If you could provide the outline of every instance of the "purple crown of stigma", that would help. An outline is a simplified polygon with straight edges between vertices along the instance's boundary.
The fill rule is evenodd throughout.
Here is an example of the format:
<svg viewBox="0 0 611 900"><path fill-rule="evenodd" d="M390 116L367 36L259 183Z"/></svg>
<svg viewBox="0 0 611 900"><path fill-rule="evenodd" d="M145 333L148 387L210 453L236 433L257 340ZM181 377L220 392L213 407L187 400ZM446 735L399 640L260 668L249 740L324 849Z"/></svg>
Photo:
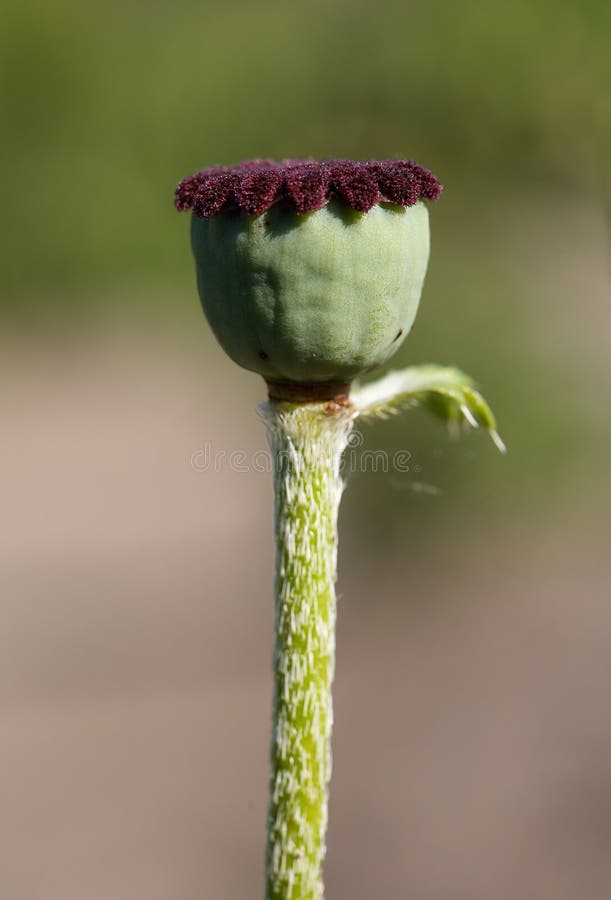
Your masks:
<svg viewBox="0 0 611 900"><path fill-rule="evenodd" d="M386 201L401 206L411 206L421 199L432 201L440 196L442 187L437 178L428 170L412 161L402 160L363 161L329 160L318 162L312 159L284 160L280 163L257 159L230 166L216 166L204 169L181 181L176 190L175 205L179 211L191 209L196 216L206 218L228 211L240 211L252 215L259 215L275 204L282 204L302 213L321 209L332 197L360 212L366 212L377 203Z"/></svg>

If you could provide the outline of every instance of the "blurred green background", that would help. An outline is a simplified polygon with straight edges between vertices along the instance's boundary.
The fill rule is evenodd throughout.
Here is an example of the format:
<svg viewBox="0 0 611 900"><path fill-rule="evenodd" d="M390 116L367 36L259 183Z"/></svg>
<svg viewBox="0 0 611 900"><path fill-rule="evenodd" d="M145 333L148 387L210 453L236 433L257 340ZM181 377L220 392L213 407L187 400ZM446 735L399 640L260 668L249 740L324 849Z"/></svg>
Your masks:
<svg viewBox="0 0 611 900"><path fill-rule="evenodd" d="M419 319L392 366L427 361L459 365L475 377L497 414L510 453L502 459L481 434L454 442L420 411L366 430L366 447L409 448L415 465L410 473L354 474L342 508L341 596L336 802L331 821L330 884L335 897L403 896L409 886L424 900L601 897L611 877L604 839L611 840L610 729L601 686L608 682L611 639L609 537L610 354L611 8L605 0L354 2L106 2L8 0L0 33L1 196L0 363L5 391L2 682L10 733L8 755L11 858L2 895L38 899L238 897L259 889L264 810L271 632L270 484L261 474L196 473L189 461L200 446L264 448L264 435L253 411L264 392L256 376L235 369L215 345L198 307L186 217L172 208L174 185L203 166L261 156L409 157L434 170L446 190L431 210L432 256ZM254 741L249 763L226 748ZM410 726L422 716L418 752ZM236 842L245 864L232 867Z"/></svg>

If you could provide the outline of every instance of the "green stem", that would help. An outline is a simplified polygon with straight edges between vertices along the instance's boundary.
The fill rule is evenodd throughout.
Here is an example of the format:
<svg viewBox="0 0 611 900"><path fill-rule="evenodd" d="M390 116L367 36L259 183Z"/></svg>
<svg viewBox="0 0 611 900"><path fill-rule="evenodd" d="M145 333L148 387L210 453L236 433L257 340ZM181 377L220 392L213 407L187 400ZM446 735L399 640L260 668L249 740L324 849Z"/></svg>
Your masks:
<svg viewBox="0 0 611 900"><path fill-rule="evenodd" d="M274 683L273 727L266 867L266 900L321 900L323 895L322 866L325 850L328 786L331 768L330 741L332 722L331 686L334 670L336 602L337 517L343 484L340 472L341 456L352 428L352 412L343 408L330 413L323 404L296 405L271 402L263 408L274 464L276 560Z"/></svg>

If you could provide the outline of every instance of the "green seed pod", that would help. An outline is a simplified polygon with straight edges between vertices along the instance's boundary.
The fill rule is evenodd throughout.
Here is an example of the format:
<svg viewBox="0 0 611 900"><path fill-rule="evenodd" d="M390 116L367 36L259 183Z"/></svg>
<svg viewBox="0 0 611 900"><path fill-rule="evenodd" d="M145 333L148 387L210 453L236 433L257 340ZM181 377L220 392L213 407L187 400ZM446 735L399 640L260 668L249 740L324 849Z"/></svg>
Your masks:
<svg viewBox="0 0 611 900"><path fill-rule="evenodd" d="M191 203L194 209L191 234L199 294L206 317L221 346L238 365L261 374L268 382L298 385L313 385L350 382L354 377L385 363L407 337L416 316L429 256L429 225L427 208L419 198L406 205L385 201L375 181L365 196L362 183L344 186L344 196L320 188L316 201L320 208L300 211L297 203L275 202L257 214L248 214L245 207L258 212L264 187L253 179L262 170L277 175L274 168L245 169L249 191L233 186L234 204L211 214L198 215L197 193ZM272 190L278 195L278 177L270 178L265 203ZM411 183L410 200L415 197L415 186ZM288 168L293 177L298 167Z"/></svg>

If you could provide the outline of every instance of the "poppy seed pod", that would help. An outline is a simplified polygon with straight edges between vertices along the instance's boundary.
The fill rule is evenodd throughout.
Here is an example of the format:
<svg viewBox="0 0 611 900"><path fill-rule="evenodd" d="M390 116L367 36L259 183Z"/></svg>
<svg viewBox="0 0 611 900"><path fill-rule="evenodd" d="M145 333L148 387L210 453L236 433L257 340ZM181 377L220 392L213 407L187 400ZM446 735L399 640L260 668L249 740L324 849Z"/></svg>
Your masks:
<svg viewBox="0 0 611 900"><path fill-rule="evenodd" d="M264 160L205 170L183 181L176 191L176 207L193 210L191 236L200 298L207 319L221 346L238 365L261 374L270 385L287 387L287 395L294 399L325 386L348 385L355 376L381 365L397 350L411 329L417 311L429 256L428 212L423 200L436 200L442 188L430 172L408 161L367 162L290 160L278 165Z"/></svg>

